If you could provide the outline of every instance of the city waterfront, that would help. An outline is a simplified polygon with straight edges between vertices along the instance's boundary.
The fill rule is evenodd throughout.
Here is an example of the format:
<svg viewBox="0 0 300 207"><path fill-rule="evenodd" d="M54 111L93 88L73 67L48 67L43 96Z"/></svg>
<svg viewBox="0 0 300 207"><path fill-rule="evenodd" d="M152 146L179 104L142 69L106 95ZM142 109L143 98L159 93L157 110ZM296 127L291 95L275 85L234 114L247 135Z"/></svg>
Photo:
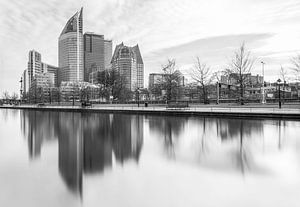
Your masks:
<svg viewBox="0 0 300 207"><path fill-rule="evenodd" d="M232 119L185 116L132 115L126 114L61 112L9 109L0 109L0 206L158 206L298 206L300 185L300 127L300 122L283 120Z"/></svg>

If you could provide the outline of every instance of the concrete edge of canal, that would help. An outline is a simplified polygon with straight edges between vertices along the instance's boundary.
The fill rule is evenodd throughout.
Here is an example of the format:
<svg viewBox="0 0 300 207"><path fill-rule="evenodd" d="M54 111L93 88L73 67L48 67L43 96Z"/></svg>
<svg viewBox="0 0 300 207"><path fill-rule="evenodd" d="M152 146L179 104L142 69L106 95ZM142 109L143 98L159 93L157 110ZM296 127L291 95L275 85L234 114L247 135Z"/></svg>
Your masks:
<svg viewBox="0 0 300 207"><path fill-rule="evenodd" d="M300 120L300 113L293 111L285 111L284 109L281 111L276 110L275 112L269 111L258 111L260 112L254 111L219 111L215 110L207 111L200 110L180 109L161 109L141 108L119 107L112 108L114 107L100 108L83 108L75 107L77 108L69 107L46 107L24 106L0 106L0 108L11 109L21 109L41 111L54 111L69 112L92 113L116 113L131 114L158 115L181 116L199 116L212 117L235 118L241 118L264 119L291 119Z"/></svg>

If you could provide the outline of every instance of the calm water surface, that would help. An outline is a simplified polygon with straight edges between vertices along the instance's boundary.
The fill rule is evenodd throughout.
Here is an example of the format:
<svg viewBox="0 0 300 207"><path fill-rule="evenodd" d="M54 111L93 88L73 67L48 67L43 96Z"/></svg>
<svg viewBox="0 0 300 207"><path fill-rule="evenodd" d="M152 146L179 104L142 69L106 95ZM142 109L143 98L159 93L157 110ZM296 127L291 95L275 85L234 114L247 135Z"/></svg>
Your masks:
<svg viewBox="0 0 300 207"><path fill-rule="evenodd" d="M146 116L113 114L88 114L0 109L0 206L103 206L107 207L114 206L132 207L139 206L217 206L300 206L300 122L273 120L248 120L190 117Z"/></svg>

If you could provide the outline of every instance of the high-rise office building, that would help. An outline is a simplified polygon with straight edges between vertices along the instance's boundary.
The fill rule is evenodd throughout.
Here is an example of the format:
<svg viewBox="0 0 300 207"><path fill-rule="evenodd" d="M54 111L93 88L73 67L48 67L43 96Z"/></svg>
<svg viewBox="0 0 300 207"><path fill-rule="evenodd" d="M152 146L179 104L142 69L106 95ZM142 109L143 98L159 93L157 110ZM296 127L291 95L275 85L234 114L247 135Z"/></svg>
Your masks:
<svg viewBox="0 0 300 207"><path fill-rule="evenodd" d="M114 54L111 61L112 65L112 68L118 71L123 79L125 84L125 87L132 91L136 90L138 88L143 88L144 80L144 67L142 59L138 45L134 47L130 47L126 46L122 43L118 45L117 45L115 49Z"/></svg>
<svg viewBox="0 0 300 207"><path fill-rule="evenodd" d="M42 73L41 64L41 54L38 52L34 50L30 50L32 51L29 51L28 68L28 75L29 89L31 84L31 83L33 80L35 75L38 74Z"/></svg>
<svg viewBox="0 0 300 207"><path fill-rule="evenodd" d="M89 80L90 82L90 74L93 73L107 69L109 66L112 54L112 41L108 40L105 40L103 35L100 35L92 33L85 33L84 36L84 80L88 82Z"/></svg>
<svg viewBox="0 0 300 207"><path fill-rule="evenodd" d="M85 33L84 36L84 79L87 83L89 80L89 74L93 72L99 71L103 71L105 69L104 66L104 37L105 36L96 34L90 33Z"/></svg>
<svg viewBox="0 0 300 207"><path fill-rule="evenodd" d="M59 56L59 75L58 79L59 85L63 81L83 81L84 77L83 62L83 26L82 9L71 17L65 26L59 37L59 52L58 50Z"/></svg>
<svg viewBox="0 0 300 207"><path fill-rule="evenodd" d="M136 55L137 73L137 84L138 88L143 88L144 86L144 65L142 57L140 52L139 47L138 45L137 45L132 48L134 51Z"/></svg>

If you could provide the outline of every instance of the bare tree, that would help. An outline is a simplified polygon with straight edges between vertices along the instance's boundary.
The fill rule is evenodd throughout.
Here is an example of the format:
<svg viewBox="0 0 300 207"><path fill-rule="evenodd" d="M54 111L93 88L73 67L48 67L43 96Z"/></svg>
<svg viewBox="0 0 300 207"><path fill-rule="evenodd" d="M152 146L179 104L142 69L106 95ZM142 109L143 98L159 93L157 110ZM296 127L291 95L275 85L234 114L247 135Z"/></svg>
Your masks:
<svg viewBox="0 0 300 207"><path fill-rule="evenodd" d="M235 51L234 55L230 64L230 68L229 69L232 75L236 76L237 82L239 86L240 96L240 101L242 105L244 104L243 100L244 96L244 90L247 83L246 84L247 79L247 75L251 72L254 62L254 60L251 56L251 52L246 49L245 44L244 42L237 51Z"/></svg>
<svg viewBox="0 0 300 207"><path fill-rule="evenodd" d="M289 79L287 75L288 75L288 71L285 69L287 68L285 68L281 65L279 74L281 79L282 79L283 82L287 82Z"/></svg>
<svg viewBox="0 0 300 207"><path fill-rule="evenodd" d="M216 81L220 83L221 81L221 76L226 74L225 73L224 71L215 71L217 72L213 72L212 75L212 81Z"/></svg>
<svg viewBox="0 0 300 207"><path fill-rule="evenodd" d="M18 94L17 93L13 93L11 97L12 100L17 100L18 98Z"/></svg>
<svg viewBox="0 0 300 207"><path fill-rule="evenodd" d="M212 83L213 77L211 73L211 69L210 68L206 63L202 63L199 57L196 57L196 61L193 67L190 72L190 74L191 78L199 84L202 90L203 100L205 104L208 103L208 93L207 89L208 85Z"/></svg>
<svg viewBox="0 0 300 207"><path fill-rule="evenodd" d="M281 79L282 79L283 83L284 83L283 86L283 104L285 101L285 94L286 82L288 81L288 77L287 74L288 76L288 71L281 65L279 74Z"/></svg>
<svg viewBox="0 0 300 207"><path fill-rule="evenodd" d="M4 91L6 92L3 92L2 97L2 99L6 100L11 98L10 97L10 96L8 91Z"/></svg>
<svg viewBox="0 0 300 207"><path fill-rule="evenodd" d="M180 71L176 69L176 63L175 59L168 59L168 63L162 66L162 70L164 74L164 75L161 81L160 79L160 83L162 86L162 88L166 90L167 100L168 101L170 101L172 99L177 98L180 92L181 86L181 78L183 77Z"/></svg>
<svg viewBox="0 0 300 207"><path fill-rule="evenodd" d="M103 87L101 91L101 96L105 96L108 101L111 95L113 98L119 100L117 101L123 102L128 100L132 100L133 94L126 86L126 82L124 77L117 70L111 69L112 70L107 70L99 72L98 77L98 81Z"/></svg>
<svg viewBox="0 0 300 207"><path fill-rule="evenodd" d="M300 81L300 54L297 55L291 58L292 67L291 68L293 71L295 76L295 80L298 81Z"/></svg>

